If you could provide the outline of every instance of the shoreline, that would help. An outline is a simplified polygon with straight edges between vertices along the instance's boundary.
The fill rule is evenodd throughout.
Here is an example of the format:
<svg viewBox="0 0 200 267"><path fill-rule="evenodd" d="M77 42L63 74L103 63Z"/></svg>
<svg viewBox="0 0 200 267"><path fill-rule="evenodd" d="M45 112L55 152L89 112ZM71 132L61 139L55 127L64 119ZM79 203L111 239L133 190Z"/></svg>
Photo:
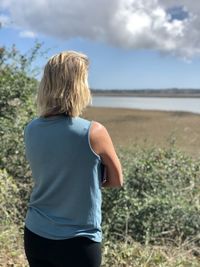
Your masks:
<svg viewBox="0 0 200 267"><path fill-rule="evenodd" d="M92 93L92 96L100 96L105 97L109 96L116 97L151 97L149 98L153 97L174 98L200 98L200 94L156 94L150 93L152 94L144 93L145 94L124 93L120 94L110 93L102 94L104 93Z"/></svg>
<svg viewBox="0 0 200 267"><path fill-rule="evenodd" d="M110 110L108 109L114 110L112 109L121 110L125 110L138 112L142 111L147 112L156 112L173 113L184 113L185 115L189 114L187 115L195 115L200 116L200 113L196 112L188 111L170 110L166 110L152 109L133 108L121 107L110 107L104 106L106 107L100 106L88 106L88 108L95 109L106 109Z"/></svg>
<svg viewBox="0 0 200 267"><path fill-rule="evenodd" d="M92 96L96 97L97 96L105 97L146 97L153 98L151 97L160 98L200 98L200 94L163 94L145 93L141 94L131 93L118 93L120 94L114 93L92 93Z"/></svg>
<svg viewBox="0 0 200 267"><path fill-rule="evenodd" d="M186 98L200 98L200 89L184 88L186 89L173 88L153 89L148 88L150 89L91 89L91 91L94 96L98 96L127 97L158 97L181 98L179 97Z"/></svg>

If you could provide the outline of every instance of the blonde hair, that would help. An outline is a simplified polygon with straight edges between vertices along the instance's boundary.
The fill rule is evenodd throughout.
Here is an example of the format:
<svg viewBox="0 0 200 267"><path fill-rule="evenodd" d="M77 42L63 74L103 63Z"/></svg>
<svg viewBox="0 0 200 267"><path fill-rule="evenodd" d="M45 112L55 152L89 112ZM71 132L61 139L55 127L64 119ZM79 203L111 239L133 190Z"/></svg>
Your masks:
<svg viewBox="0 0 200 267"><path fill-rule="evenodd" d="M37 110L39 116L46 116L59 114L64 113L72 117L79 116L84 108L89 104L91 100L91 96L90 91L88 85L88 68L89 62L87 56L81 53L73 51L65 51L54 56L50 58L46 65L44 69L44 73L39 86L38 91L36 103L37 103Z"/></svg>

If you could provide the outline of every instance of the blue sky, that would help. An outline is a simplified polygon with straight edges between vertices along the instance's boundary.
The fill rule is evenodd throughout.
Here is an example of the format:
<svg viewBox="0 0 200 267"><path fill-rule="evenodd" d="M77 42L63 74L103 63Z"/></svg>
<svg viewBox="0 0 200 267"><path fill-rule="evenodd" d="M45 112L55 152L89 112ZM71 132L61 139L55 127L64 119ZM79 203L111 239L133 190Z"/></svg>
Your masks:
<svg viewBox="0 0 200 267"><path fill-rule="evenodd" d="M49 50L46 56L37 59L35 64L42 68L50 56L64 50L76 50L86 53L90 60L89 84L91 88L104 89L132 89L155 88L200 88L200 77L199 73L200 65L200 51L197 45L200 38L198 34L199 22L196 15L200 12L200 5L188 5L186 0L177 5L177 1L158 1L149 0L147 6L147 0L117 0L113 1L85 0L84 7L80 0L75 0L76 4L70 4L70 1L54 0L35 1L34 4L25 0L18 0L18 7L13 7L13 0L4 0L0 5L0 20L3 26L0 32L0 45L11 46L14 42L17 48L24 53L34 46L36 40L43 43L42 50ZM84 10L89 12L86 17ZM108 2L113 4L105 6ZM44 11L40 13L42 7Z"/></svg>

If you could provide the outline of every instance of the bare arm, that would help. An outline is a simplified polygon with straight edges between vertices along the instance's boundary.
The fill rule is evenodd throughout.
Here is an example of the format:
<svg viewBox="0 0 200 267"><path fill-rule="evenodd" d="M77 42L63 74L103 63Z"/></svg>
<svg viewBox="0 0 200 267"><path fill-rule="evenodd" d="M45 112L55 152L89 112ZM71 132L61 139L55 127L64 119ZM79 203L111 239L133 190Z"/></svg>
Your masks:
<svg viewBox="0 0 200 267"><path fill-rule="evenodd" d="M92 148L101 158L104 165L106 169L106 177L107 181L102 184L103 187L121 187L123 184L123 178L121 164L116 153L111 139L105 127L99 123L97 122L93 122L91 127L90 134L90 141Z"/></svg>

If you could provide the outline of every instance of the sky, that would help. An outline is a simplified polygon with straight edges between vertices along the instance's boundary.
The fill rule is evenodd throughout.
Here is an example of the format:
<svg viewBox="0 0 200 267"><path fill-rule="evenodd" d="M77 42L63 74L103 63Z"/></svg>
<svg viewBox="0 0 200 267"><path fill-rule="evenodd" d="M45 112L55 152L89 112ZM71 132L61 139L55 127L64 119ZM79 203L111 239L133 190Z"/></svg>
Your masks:
<svg viewBox="0 0 200 267"><path fill-rule="evenodd" d="M36 0L32 1L26 0L0 0L0 20L2 27L0 31L0 46L11 47L13 43L24 54L33 47L36 41L43 43L42 50L47 51L45 55L36 59L35 64L41 68L39 78L42 74L42 69L50 56L65 50L73 50L82 52L88 55L90 61L89 76L89 83L91 88L100 89L131 89L200 88L200 2L196 0L76 0Z"/></svg>

